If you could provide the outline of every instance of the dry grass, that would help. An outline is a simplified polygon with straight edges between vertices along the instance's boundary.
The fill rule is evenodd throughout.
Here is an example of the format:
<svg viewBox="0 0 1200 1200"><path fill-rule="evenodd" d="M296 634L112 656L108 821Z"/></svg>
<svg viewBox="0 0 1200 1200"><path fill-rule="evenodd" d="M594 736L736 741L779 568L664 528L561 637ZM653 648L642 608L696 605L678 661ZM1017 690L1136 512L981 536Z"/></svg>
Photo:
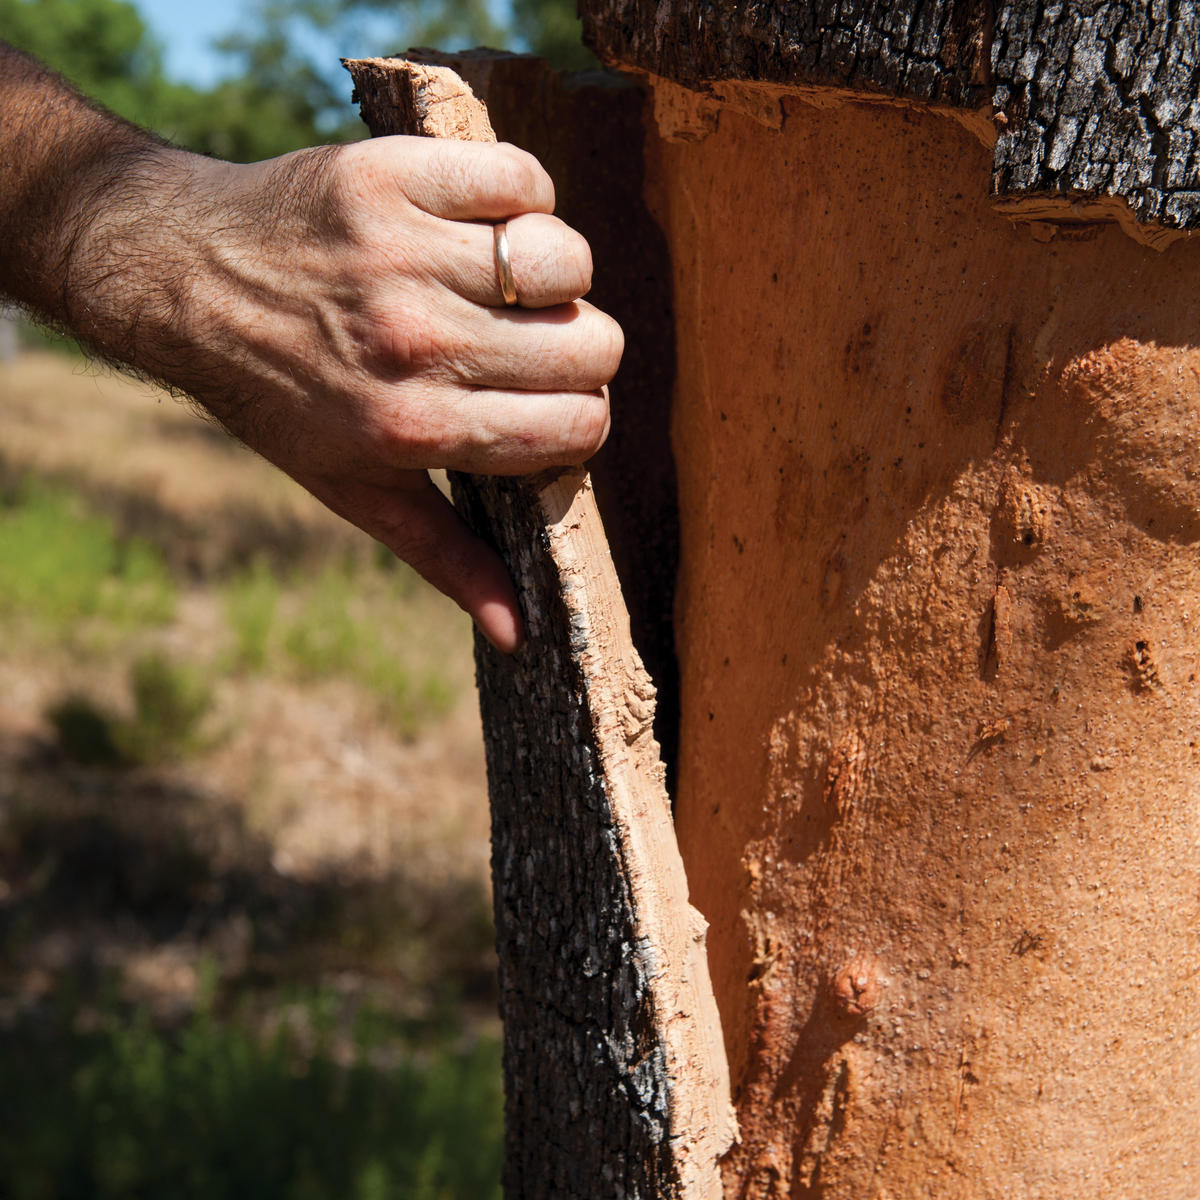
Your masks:
<svg viewBox="0 0 1200 1200"><path fill-rule="evenodd" d="M31 470L43 478L64 481L86 493L99 510L113 516L124 533L149 537L167 548L173 564L202 575L230 568L265 552L280 561L301 560L339 548L362 547L366 541L282 474L270 468L216 426L198 418L189 406L157 390L63 354L29 353L0 368L0 400L6 430L0 452L0 480Z"/></svg>
<svg viewBox="0 0 1200 1200"><path fill-rule="evenodd" d="M0 982L10 1006L51 994L72 971L103 969L128 997L167 1009L190 1001L202 961L215 961L226 987L274 987L295 978L370 991L403 1008L424 1005L440 988L462 986L487 1003L490 956L486 914L487 817L481 742L473 692L469 624L452 604L381 564L376 548L263 462L152 389L54 355L29 354L0 368L0 498L32 475L106 520L119 544L142 538L165 563L175 590L169 618L130 628L102 615L57 626L33 613L0 615L10 633L0 641L0 934L8 933ZM212 696L173 760L107 767L73 762L47 715L64 696L82 696L117 723L136 721L129 681L133 664L150 653L202 677ZM250 624L261 646L248 657L231 612L231 593L256 571L269 571L275 598ZM74 894L61 862L91 860L71 838L101 847L90 891ZM175 873L147 883L134 865L140 855L169 857L182 845ZM352 647L312 649L325 628L345 618ZM311 590L324 571L340 582L322 611ZM380 684L376 665L382 658L391 671ZM96 882L110 867L118 884ZM294 645L311 647L308 666Z"/></svg>

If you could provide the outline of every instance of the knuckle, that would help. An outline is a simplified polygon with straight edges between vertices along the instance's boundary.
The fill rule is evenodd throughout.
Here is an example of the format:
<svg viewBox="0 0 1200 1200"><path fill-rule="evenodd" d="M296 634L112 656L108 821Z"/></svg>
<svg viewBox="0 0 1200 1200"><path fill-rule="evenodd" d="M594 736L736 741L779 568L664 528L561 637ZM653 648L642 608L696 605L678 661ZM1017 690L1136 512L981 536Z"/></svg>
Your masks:
<svg viewBox="0 0 1200 1200"><path fill-rule="evenodd" d="M585 295L591 288L593 269L593 261L589 243L582 235L567 226L565 230L562 257L565 270L573 272L573 284L576 297Z"/></svg>
<svg viewBox="0 0 1200 1200"><path fill-rule="evenodd" d="M590 370L590 377L595 379L597 386L607 383L615 375L621 360L624 348L624 334L619 324L612 318L597 310L593 314L588 328L586 365Z"/></svg>
<svg viewBox="0 0 1200 1200"><path fill-rule="evenodd" d="M379 181L382 175L382 155L380 151L380 143L368 139L360 142L349 143L339 148L339 152L334 162L339 179L347 183L363 181Z"/></svg>
<svg viewBox="0 0 1200 1200"><path fill-rule="evenodd" d="M394 182L394 175L388 155L381 153L379 141L365 140L338 147L338 154L330 160L330 170L334 188L343 201L348 212L357 216L364 211L373 212L395 203L397 192Z"/></svg>
<svg viewBox="0 0 1200 1200"><path fill-rule="evenodd" d="M570 421L568 441L572 450L585 457L595 453L605 441L609 426L609 412L607 398L601 395L585 397L578 406Z"/></svg>
<svg viewBox="0 0 1200 1200"><path fill-rule="evenodd" d="M383 463L402 468L427 469L440 465L445 453L447 438L447 432L443 424L437 420L428 405L414 402L411 398L403 405L394 404L381 411L374 427L374 451Z"/></svg>
<svg viewBox="0 0 1200 1200"><path fill-rule="evenodd" d="M357 335L368 369L387 378L428 372L443 366L449 356L444 330L438 327L424 308L418 305L394 302L386 307L366 317L358 326Z"/></svg>
<svg viewBox="0 0 1200 1200"><path fill-rule="evenodd" d="M583 236L559 220L545 238L540 240L539 267L550 291L565 301L580 298L590 289L592 274L592 258L589 244Z"/></svg>
<svg viewBox="0 0 1200 1200"><path fill-rule="evenodd" d="M429 170L424 179L414 179L409 185L412 189L410 195L419 206L433 212L441 212L458 200L474 198L483 190L480 166L475 156L461 154L459 146L447 142L448 151L439 144L433 152Z"/></svg>
<svg viewBox="0 0 1200 1200"><path fill-rule="evenodd" d="M368 444L370 454L380 462L389 466L404 467L415 453L420 431L411 423L398 421L387 408L380 406L370 422Z"/></svg>
<svg viewBox="0 0 1200 1200"><path fill-rule="evenodd" d="M375 422L373 430L372 450L382 463L398 467L406 467L413 461L420 461L422 436L420 429L406 423L402 425L397 421L383 417Z"/></svg>
<svg viewBox="0 0 1200 1200"><path fill-rule="evenodd" d="M539 161L531 154L509 143L498 143L494 149L492 175L494 184L514 205L514 212L531 211L540 208L549 200L549 206L553 206L553 184Z"/></svg>
<svg viewBox="0 0 1200 1200"><path fill-rule="evenodd" d="M514 273L519 295L531 299L536 306L561 304L580 298L591 288L592 258L589 244L582 235L554 216L531 212L510 221L510 243L512 247Z"/></svg>

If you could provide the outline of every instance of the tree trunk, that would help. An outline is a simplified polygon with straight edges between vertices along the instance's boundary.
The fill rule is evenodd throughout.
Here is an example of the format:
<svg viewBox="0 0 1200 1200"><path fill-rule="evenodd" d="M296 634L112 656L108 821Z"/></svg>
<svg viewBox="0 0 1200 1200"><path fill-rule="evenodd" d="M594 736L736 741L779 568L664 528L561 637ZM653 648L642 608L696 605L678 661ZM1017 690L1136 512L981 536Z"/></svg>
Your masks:
<svg viewBox="0 0 1200 1200"><path fill-rule="evenodd" d="M663 145L657 180L673 259L680 369L674 412L682 543L677 625L683 699L676 820L695 901L711 922L710 951L744 1141L728 1162L729 1196L1194 1196L1200 1059L1196 642L1200 370L1194 300L1200 247L1178 244L1163 256L1101 226L1041 244L994 213L986 198L987 152L958 125L934 114L848 105L801 111L777 134L729 112L706 141Z"/></svg>
<svg viewBox="0 0 1200 1200"><path fill-rule="evenodd" d="M650 111L635 174L664 235L673 305L630 310L619 287L609 308L675 360L670 419L678 484L679 570L673 627L681 682L675 820L694 901L710 922L709 952L743 1140L724 1160L725 1197L1092 1199L1099 1195L1193 1200L1200 1140L1200 774L1195 616L1200 528L1200 319L1194 301L1200 246L1184 234L1200 220L1200 173L1194 153L1198 23L1194 6L889 5L582 0L588 36L610 62L650 78ZM569 206L596 145L558 83L523 89L502 71L489 94L498 126L571 173L556 179ZM526 664L528 688L568 740L594 737L580 661L596 681L621 678L619 664L569 647ZM653 1137L623 1143L600 1106L594 1125L618 1150L579 1150L588 1133L554 1092L528 1127L555 1147L620 1164L618 1177L672 1196ZM608 270L664 282L629 231L626 191L589 233L602 287ZM529 731L496 752L494 804L518 826L547 775L504 774L540 736ZM632 1013L617 953L599 975L555 975L551 994ZM501 938L555 913L536 869L523 878L497 855L499 878L529 900ZM601 1172L547 1182L545 1194L593 1199L624 1194ZM618 416L630 446L665 407L651 400ZM598 920L625 921L616 884L588 897ZM483 659L481 685L505 695L505 667ZM624 469L621 509L637 510L637 471ZM554 1023L544 1047L520 1041L528 1062L560 1045ZM542 1147L532 1141L509 1159L531 1169ZM510 1002L536 1030L536 1005ZM638 555L614 535L618 563Z"/></svg>
<svg viewBox="0 0 1200 1200"><path fill-rule="evenodd" d="M1139 220L1172 229L1195 229L1200 220L1200 12L1194 3L1132 3L1127 0L1110 0L1083 5L1002 4L992 54L996 109L1004 115L995 151L994 185L998 195L1060 193L1122 199Z"/></svg>
<svg viewBox="0 0 1200 1200"><path fill-rule="evenodd" d="M1198 245L1177 235L1197 222L1195 9L1031 4L912 6L925 23L892 37L897 8L759 4L584 0L589 37L611 62L651 74L655 123L647 132L646 187L671 253L677 371L672 420L682 539L675 625L682 693L676 821L694 900L711 923L709 948L743 1140L725 1161L726 1197L1193 1198L1200 1140L1200 770L1195 636L1200 520ZM1003 120L979 107L995 90Z"/></svg>
<svg viewBox="0 0 1200 1200"><path fill-rule="evenodd" d="M603 1195L713 1200L721 1190L716 1161L733 1137L726 1062L704 952L704 922L689 904L652 725L656 693L634 648L622 596L586 473L579 469L527 480L453 477L457 508L502 553L519 588L528 643L508 658L477 638L477 660L493 819L493 876L505 1039L506 1123L505 1192L511 1197L553 1198ZM495 140L486 113L462 80L446 67L377 59L348 62L372 134L403 133Z"/></svg>
<svg viewBox="0 0 1200 1200"><path fill-rule="evenodd" d="M757 109L769 109L782 90L836 92L946 106L979 114L975 125L993 146L993 187L997 197L1033 203L1031 212L1074 221L1081 215L1140 220L1142 237L1196 227L1200 220L1200 17L1196 4L1102 0L1086 4L1043 5L1032 0L935 0L931 3L881 4L857 0L824 0L802 4L773 0L748 5L735 0L668 0L653 6L637 0L580 0L587 39L606 62L673 81L726 103L744 104L748 83Z"/></svg>

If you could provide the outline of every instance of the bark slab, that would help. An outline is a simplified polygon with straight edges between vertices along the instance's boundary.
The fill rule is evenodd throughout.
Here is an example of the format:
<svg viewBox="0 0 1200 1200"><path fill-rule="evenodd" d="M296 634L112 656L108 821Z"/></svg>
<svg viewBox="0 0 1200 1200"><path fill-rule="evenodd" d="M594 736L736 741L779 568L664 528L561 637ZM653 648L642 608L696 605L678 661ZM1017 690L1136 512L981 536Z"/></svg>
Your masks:
<svg viewBox="0 0 1200 1200"><path fill-rule="evenodd" d="M710 1200L721 1192L716 1162L734 1134L724 1050L706 964L704 922L690 906L653 729L655 692L633 644L621 592L586 473L580 469L527 480L454 476L455 502L473 526L499 548L518 586L528 637L523 649L507 659L478 638L476 650L493 814L493 871L505 1038L506 1124L505 1192L512 1197L669 1197ZM371 132L495 139L487 115L461 78L444 66L375 59L347 62Z"/></svg>

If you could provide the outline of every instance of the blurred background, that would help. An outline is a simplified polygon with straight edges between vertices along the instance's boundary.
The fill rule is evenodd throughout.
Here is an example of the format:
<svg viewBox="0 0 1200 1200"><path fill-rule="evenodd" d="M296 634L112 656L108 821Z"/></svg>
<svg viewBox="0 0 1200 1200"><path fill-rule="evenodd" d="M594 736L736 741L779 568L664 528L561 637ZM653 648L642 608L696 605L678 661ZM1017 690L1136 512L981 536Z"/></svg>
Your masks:
<svg viewBox="0 0 1200 1200"><path fill-rule="evenodd" d="M75 346L9 314L0 328L0 1200L444 1199L498 1197L502 1104L488 869L487 807L467 618L387 554L175 399L89 364ZM563 67L589 66L571 0L377 2L292 0L244 5L233 0L0 0L0 37L34 54L114 111L197 151L245 162L363 134L338 57L395 52L413 44L533 49Z"/></svg>

